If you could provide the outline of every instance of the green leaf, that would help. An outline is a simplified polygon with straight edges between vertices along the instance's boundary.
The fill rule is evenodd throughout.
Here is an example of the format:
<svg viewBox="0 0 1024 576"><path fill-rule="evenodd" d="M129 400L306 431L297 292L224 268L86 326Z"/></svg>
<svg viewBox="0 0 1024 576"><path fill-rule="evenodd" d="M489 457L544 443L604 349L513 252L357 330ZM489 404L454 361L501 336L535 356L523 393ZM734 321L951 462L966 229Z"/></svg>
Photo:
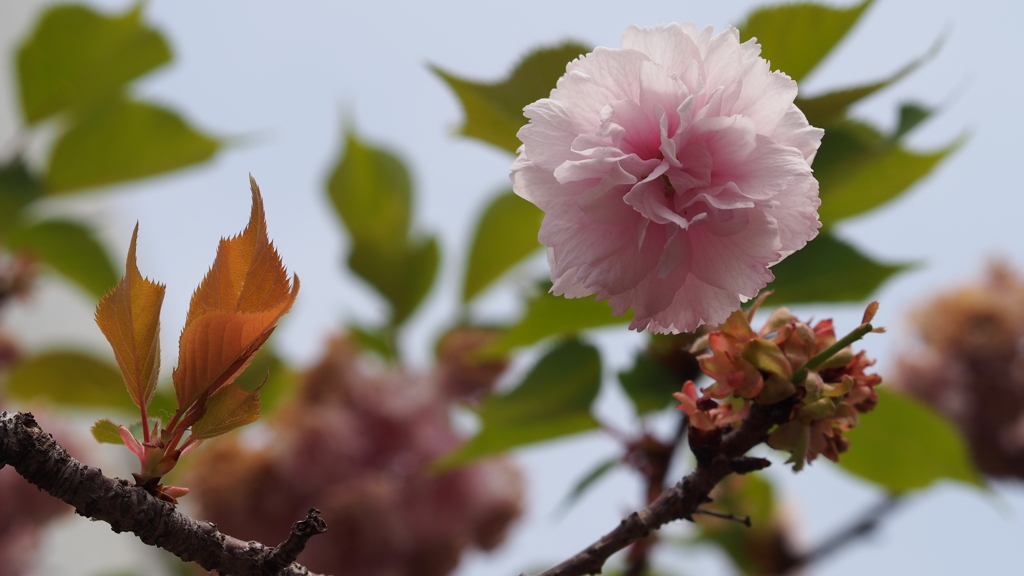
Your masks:
<svg viewBox="0 0 1024 576"><path fill-rule="evenodd" d="M518 322L505 330L495 344L488 348L484 353L486 355L506 353L514 348L531 345L551 336L560 335L572 335L586 329L631 322L632 310L619 317L613 316L611 307L605 302L596 300L592 297L570 299L544 292L528 302L526 312Z"/></svg>
<svg viewBox="0 0 1024 576"><path fill-rule="evenodd" d="M762 47L761 56L770 62L772 69L781 70L798 82L820 63L849 31L873 0L866 0L850 8L839 8L807 3L789 4L758 9L749 16L746 22L738 26L743 42L755 36Z"/></svg>
<svg viewBox="0 0 1024 576"><path fill-rule="evenodd" d="M263 346L253 359L249 365L233 383L245 391L253 391L259 389L259 398L262 414L269 414L283 402L288 399L297 388L298 376L288 365L267 346Z"/></svg>
<svg viewBox="0 0 1024 576"><path fill-rule="evenodd" d="M922 154L910 152L866 124L847 120L828 129L814 163L815 175L819 182L822 203L818 210L823 226L827 227L839 220L866 212L893 199L932 171L937 164L964 143L963 137L935 152ZM915 111L909 111L908 124L914 121Z"/></svg>
<svg viewBox="0 0 1024 576"><path fill-rule="evenodd" d="M120 99L111 99L92 109L57 140L52 151L46 176L46 193L64 193L152 176L202 162L211 158L221 145L219 141L195 130L174 112L151 104Z"/></svg>
<svg viewBox="0 0 1024 576"><path fill-rule="evenodd" d="M878 405L871 413L861 415L858 426L844 435L851 441L849 451L840 456L839 465L847 471L866 480L879 484L895 495L926 487L941 479L952 479L983 487L983 483L973 465L965 441L951 423L915 399L895 392L888 388L880 388Z"/></svg>
<svg viewBox="0 0 1024 576"><path fill-rule="evenodd" d="M117 365L80 352L67 350L53 350L33 356L15 365L8 377L6 392L12 398L21 400L44 399L60 406L83 409L90 408L115 409L128 413L138 413L138 409L133 403L126 390Z"/></svg>
<svg viewBox="0 0 1024 576"><path fill-rule="evenodd" d="M772 305L817 302L859 302L865 300L884 282L893 275L910 267L906 264L884 264L876 262L828 232L824 232L805 246L772 268L776 278L767 289L776 291L769 300Z"/></svg>
<svg viewBox="0 0 1024 576"><path fill-rule="evenodd" d="M627 371L620 372L618 376L624 390L633 402L638 416L651 412L663 409L673 401L672 393L680 391L682 384L669 368L662 363L642 351L637 356L633 367Z"/></svg>
<svg viewBox="0 0 1024 576"><path fill-rule="evenodd" d="M91 432L95 440L101 443L124 444L119 432L119 426L115 423L108 419L101 419L94 424L91 428Z"/></svg>
<svg viewBox="0 0 1024 576"><path fill-rule="evenodd" d="M508 190L493 200L481 217L471 245L463 287L463 302L468 302L506 272L510 268L541 247L536 237L543 217L543 211Z"/></svg>
<svg viewBox="0 0 1024 576"><path fill-rule="evenodd" d="M394 346L393 335L388 328L380 329L365 328L357 326L349 326L348 329L355 340L362 348L376 353L386 360L392 361L397 359L397 351Z"/></svg>
<svg viewBox="0 0 1024 576"><path fill-rule="evenodd" d="M539 99L548 97L558 79L565 73L567 64L577 57L590 51L586 46L575 43L566 43L559 46L534 51L520 62L510 76L503 81L495 83L480 83L457 77L435 66L431 67L452 89L461 102L465 113L465 122L459 130L460 134L492 144L514 154L520 145L517 132L527 122L523 114L523 108Z"/></svg>
<svg viewBox="0 0 1024 576"><path fill-rule="evenodd" d="M412 190L409 174L401 160L388 151L370 146L361 141L353 131L347 131L345 150L339 163L330 177L327 186L330 199L353 239L355 243L370 244L381 247L380 251L400 252L410 227Z"/></svg>
<svg viewBox="0 0 1024 576"><path fill-rule="evenodd" d="M192 425L191 432L192 437L202 440L210 439L251 423L257 420L261 412L261 407L258 389L252 390L245 390L237 384L233 383L215 392L204 404L204 415Z"/></svg>
<svg viewBox="0 0 1024 576"><path fill-rule="evenodd" d="M435 238L409 238L412 203L412 188L408 173L401 161L389 152L363 144L351 130L346 135L346 149L327 186L330 198L352 238L352 251L349 258L349 266L383 295L392 304L392 325L398 325L411 314L429 291L435 278L439 259L439 251Z"/></svg>
<svg viewBox="0 0 1024 576"><path fill-rule="evenodd" d="M402 252L396 253L379 250L377 245L356 242L349 259L350 268L370 283L390 302L393 312L391 323L396 326L409 317L429 291L435 278L439 261L439 252L435 238L431 237L414 244L402 247Z"/></svg>
<svg viewBox="0 0 1024 576"><path fill-rule="evenodd" d="M120 15L108 16L79 5L57 5L46 10L32 33L17 51L17 66L22 110L28 123L33 123L68 108L80 108L120 91L125 84L170 61L170 48L160 33L145 26L141 20L141 4Z"/></svg>
<svg viewBox="0 0 1024 576"><path fill-rule="evenodd" d="M21 158L16 158L7 164L0 166L0 234L4 233L19 217L22 209L40 197L42 184L36 176L28 171L27 166Z"/></svg>
<svg viewBox="0 0 1024 576"><path fill-rule="evenodd" d="M896 129L890 137L891 142L898 140L918 126L932 114L932 110L916 103L903 103L900 108L898 124Z"/></svg>
<svg viewBox="0 0 1024 576"><path fill-rule="evenodd" d="M598 394L601 381L601 360L597 349L574 339L561 344L552 350L537 363L520 385L509 394L488 397L478 412L483 425L482 431L459 450L442 458L436 466L441 469L447 469L474 459L497 454L513 448L562 437L598 427L598 422L590 415L590 406Z"/></svg>
<svg viewBox="0 0 1024 576"><path fill-rule="evenodd" d="M715 511L732 514L738 517L750 517L752 522L750 528L739 523L715 518L700 518L696 523L700 533L695 541L701 543L714 543L720 546L734 563L741 574L757 574L762 572L764 559L753 557L750 550L767 542L774 542L780 529L775 510L775 497L773 488L762 474L753 473L740 476L732 475L716 487Z"/></svg>
<svg viewBox="0 0 1024 576"><path fill-rule="evenodd" d="M925 55L911 62L887 78L880 81L860 86L835 91L819 96L807 99L797 98L795 103L804 113L809 123L813 126L826 127L839 121L845 117L850 106L864 98L895 83L908 75L936 54L944 39L940 39Z"/></svg>
<svg viewBox="0 0 1024 576"><path fill-rule="evenodd" d="M564 512L571 508L588 489L609 472L613 470L622 463L622 458L617 456L601 462L581 478L558 506L559 511Z"/></svg>
<svg viewBox="0 0 1024 576"><path fill-rule="evenodd" d="M4 236L9 247L17 251L30 254L48 265L65 278L81 287L94 297L100 298L118 281L118 274L106 250L90 229L79 223L63 220L48 220L35 224L15 227Z"/></svg>

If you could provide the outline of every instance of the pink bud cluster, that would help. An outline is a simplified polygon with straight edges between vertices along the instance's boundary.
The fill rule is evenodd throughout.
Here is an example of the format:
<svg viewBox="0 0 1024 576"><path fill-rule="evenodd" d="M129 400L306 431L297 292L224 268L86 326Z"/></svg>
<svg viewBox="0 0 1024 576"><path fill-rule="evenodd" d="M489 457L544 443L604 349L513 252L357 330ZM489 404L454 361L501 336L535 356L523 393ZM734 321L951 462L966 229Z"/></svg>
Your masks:
<svg viewBox="0 0 1024 576"><path fill-rule="evenodd" d="M461 378L459 387L450 382L453 359L441 359L442 368L432 377L413 374L395 367L386 367L353 347L347 339L335 339L321 362L305 375L297 397L272 418L273 431L260 446L227 439L200 449L191 484L203 510L199 518L212 520L224 531L245 539L276 543L284 539L290 525L312 507L319 509L330 530L310 541L302 556L303 563L315 572L372 576L443 576L455 568L464 549L491 549L504 539L506 528L521 513L522 479L518 469L506 460L488 460L441 474L430 468L434 459L455 449L463 440L450 425L450 409L464 398L468 379L486 388L486 378Z"/></svg>
<svg viewBox="0 0 1024 576"><path fill-rule="evenodd" d="M706 349L710 352L698 357L702 371L715 381L699 392L694 381L685 382L681 392L674 395L680 402L678 408L687 414L692 427L702 430L711 430L730 427L747 417L752 403L770 405L787 400L793 402L790 420L777 427L768 438L769 446L789 452L797 470L820 454L834 461L850 446L842 434L857 425L858 414L870 411L878 401L874 388L882 381L880 375L864 373L875 362L862 351L855 354L850 345L835 350L837 341L832 320L823 320L812 326L794 317L788 309L780 308L773 312L761 329L755 332L749 324L763 297L748 311L736 311L717 329L695 344L694 351ZM877 306L873 303L865 314L863 327L867 328Z"/></svg>

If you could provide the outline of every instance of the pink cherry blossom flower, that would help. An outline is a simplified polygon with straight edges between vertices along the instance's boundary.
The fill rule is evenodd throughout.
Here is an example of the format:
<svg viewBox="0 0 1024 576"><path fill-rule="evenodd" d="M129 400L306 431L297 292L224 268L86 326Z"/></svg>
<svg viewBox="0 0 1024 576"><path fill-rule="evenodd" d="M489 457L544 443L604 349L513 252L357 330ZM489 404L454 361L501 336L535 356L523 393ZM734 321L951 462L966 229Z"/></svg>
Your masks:
<svg viewBox="0 0 1024 576"><path fill-rule="evenodd" d="M631 26L624 34L621 49L600 48L570 63L551 95L524 108L530 122L517 133L524 145L511 169L515 192L546 212L538 239L548 247L554 294L572 298L593 295L608 300L617 316L633 308L632 329L665 332L691 331L703 323L718 324L775 277L768 269L817 235L818 184L810 167L824 131L810 126L794 103L798 85L784 73L771 71L754 40L741 43L736 28L713 36L711 27L699 32L691 22L646 29Z"/></svg>

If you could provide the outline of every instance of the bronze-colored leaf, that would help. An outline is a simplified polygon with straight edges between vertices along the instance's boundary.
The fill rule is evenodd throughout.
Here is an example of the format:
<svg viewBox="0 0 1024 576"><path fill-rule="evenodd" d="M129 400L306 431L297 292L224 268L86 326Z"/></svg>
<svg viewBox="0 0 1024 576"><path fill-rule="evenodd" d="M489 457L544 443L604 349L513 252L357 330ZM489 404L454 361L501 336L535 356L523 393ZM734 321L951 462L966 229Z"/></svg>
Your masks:
<svg viewBox="0 0 1024 576"><path fill-rule="evenodd" d="M126 386L133 402L144 410L152 400L156 389L160 361L159 338L159 317L166 286L144 278L139 271L136 262L136 249L138 229L136 224L127 256L125 277L98 303L95 315L95 320L112 347Z"/></svg>
<svg viewBox="0 0 1024 576"><path fill-rule="evenodd" d="M192 297L190 308L180 340L179 363L173 375L177 399L182 411L200 399L211 399L241 373L273 330L279 318L290 309L299 289L298 277L289 282L287 273L267 234L262 198L254 180L250 177L253 201L250 221L241 234L221 241L214 264Z"/></svg>

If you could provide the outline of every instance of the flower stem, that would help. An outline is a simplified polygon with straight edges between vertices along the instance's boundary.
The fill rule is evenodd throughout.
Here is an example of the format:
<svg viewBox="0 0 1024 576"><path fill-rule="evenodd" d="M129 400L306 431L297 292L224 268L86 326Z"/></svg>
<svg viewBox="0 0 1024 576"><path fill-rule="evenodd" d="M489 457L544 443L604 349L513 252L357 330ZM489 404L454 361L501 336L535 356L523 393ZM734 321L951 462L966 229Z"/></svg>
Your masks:
<svg viewBox="0 0 1024 576"><path fill-rule="evenodd" d="M873 330L873 326L869 323L864 323L823 351L810 359L800 368L794 372L792 380L794 384L801 384L806 377L809 370L814 370L826 362L839 352L853 343L863 338L865 335Z"/></svg>

